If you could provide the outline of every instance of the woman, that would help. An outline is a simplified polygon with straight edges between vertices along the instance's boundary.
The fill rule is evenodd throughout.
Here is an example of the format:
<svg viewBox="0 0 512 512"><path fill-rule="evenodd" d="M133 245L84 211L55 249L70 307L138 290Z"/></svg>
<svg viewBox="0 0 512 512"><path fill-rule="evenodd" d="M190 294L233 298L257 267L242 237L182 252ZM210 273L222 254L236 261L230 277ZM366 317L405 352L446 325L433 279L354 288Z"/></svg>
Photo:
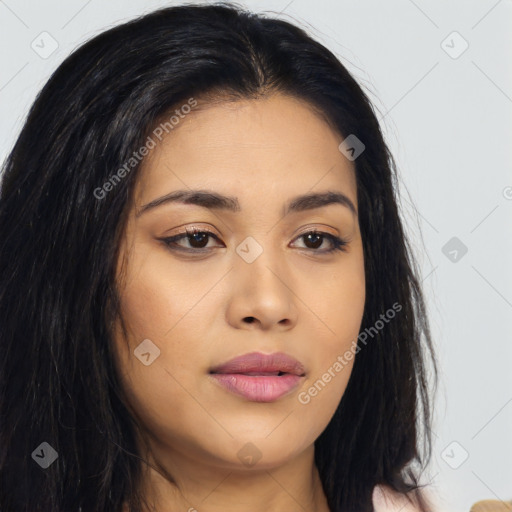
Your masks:
<svg viewBox="0 0 512 512"><path fill-rule="evenodd" d="M0 200L1 413L0 506L1 511L175 511L259 510L314 511L428 510L429 505L418 478L430 455L430 402L425 367L434 354L418 275L397 210L394 164L367 96L333 54L293 24L252 14L233 4L212 5L186 5L159 10L100 34L73 53L56 71L41 92L4 167Z"/></svg>

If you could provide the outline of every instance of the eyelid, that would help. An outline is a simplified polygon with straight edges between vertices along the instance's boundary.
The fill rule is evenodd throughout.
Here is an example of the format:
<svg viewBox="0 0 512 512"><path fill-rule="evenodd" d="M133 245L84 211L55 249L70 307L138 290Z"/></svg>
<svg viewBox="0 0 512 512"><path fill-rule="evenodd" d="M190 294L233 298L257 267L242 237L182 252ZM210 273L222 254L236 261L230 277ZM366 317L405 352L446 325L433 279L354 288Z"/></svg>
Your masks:
<svg viewBox="0 0 512 512"><path fill-rule="evenodd" d="M168 237L164 237L159 239L167 245L170 250L198 254L205 253L211 251L215 247L190 248L173 245L177 242L185 239L189 236L199 233L205 234L207 237L211 237L222 243L218 235L209 229L197 226L188 227L184 230ZM331 244L331 249L318 249L303 247L299 247L298 249L308 252L320 254L332 254L338 250L345 252L345 247L351 241L337 235L324 231L315 227L308 227L296 235L292 241L294 241L309 234L316 234L328 240Z"/></svg>
<svg viewBox="0 0 512 512"><path fill-rule="evenodd" d="M165 243L171 250L181 251L191 253L204 253L214 248L213 247L195 248L191 248L183 247L175 245L170 245L187 238L190 235L197 233L203 233L212 238L220 242L219 236L209 229L198 226L187 226L185 229L172 235L160 238L158 239Z"/></svg>

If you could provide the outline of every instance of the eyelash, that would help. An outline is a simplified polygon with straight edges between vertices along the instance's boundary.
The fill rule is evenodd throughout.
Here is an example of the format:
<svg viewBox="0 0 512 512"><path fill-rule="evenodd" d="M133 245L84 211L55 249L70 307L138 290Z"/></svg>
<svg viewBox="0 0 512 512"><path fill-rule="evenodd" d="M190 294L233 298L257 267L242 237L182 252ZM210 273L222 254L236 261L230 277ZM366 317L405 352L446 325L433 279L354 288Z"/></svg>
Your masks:
<svg viewBox="0 0 512 512"><path fill-rule="evenodd" d="M204 252L211 249L206 247L202 248L185 248L174 245L176 242L196 234L205 234L216 239L218 241L220 241L218 237L211 231L204 229L192 228L194 229L188 229L183 233L175 235L174 236L160 239L172 250L182 251L196 253ZM308 235L312 235L321 236L328 239L332 245L332 249L322 250L306 248L304 249L322 254L329 254L338 250L342 251L346 251L345 247L348 243L347 241L329 233L316 230L312 230L303 233L296 238L304 237Z"/></svg>

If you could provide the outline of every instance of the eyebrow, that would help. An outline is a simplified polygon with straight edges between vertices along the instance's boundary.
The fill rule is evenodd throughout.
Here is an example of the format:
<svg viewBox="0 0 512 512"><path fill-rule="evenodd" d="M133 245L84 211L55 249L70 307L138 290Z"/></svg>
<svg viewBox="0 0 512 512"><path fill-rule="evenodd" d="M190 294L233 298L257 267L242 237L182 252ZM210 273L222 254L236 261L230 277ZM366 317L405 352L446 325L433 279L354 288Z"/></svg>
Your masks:
<svg viewBox="0 0 512 512"><path fill-rule="evenodd" d="M224 210L232 212L237 212L241 211L241 207L237 198L232 196L226 196L210 190L177 190L156 199L140 207L136 215L138 217L148 211L164 204L175 203L191 204L210 209L220 210ZM318 208L332 204L339 204L349 208L357 217L357 211L355 206L351 199L341 192L329 191L309 193L292 198L285 207L284 214L299 212Z"/></svg>

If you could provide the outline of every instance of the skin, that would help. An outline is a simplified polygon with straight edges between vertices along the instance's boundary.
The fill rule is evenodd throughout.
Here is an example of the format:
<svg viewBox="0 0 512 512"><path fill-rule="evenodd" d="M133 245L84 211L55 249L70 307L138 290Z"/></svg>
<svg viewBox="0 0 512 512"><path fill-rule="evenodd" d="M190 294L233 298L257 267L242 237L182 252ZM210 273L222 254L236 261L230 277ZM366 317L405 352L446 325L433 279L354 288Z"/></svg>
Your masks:
<svg viewBox="0 0 512 512"><path fill-rule="evenodd" d="M364 257L357 215L341 203L283 216L283 207L293 196L329 190L344 193L358 209L355 167L337 148L343 138L305 103L277 93L261 99L205 104L194 109L147 155L136 184L135 199L124 234L118 272L123 317L128 328L127 340L118 328L115 343L120 376L130 408L141 423L149 452L140 441L141 453L176 479L174 485L153 469L145 471L143 487L146 498L159 511L304 511L329 512L314 460L314 442L327 426L346 388L353 366L353 359L307 404L299 403L298 394L307 390L348 350L359 333L365 301ZM307 372L299 387L273 403L255 403L226 390L209 376L210 368L253 350L264 353L285 352L302 362ZM231 212L180 203L166 203L136 216L144 205L177 189L207 189L238 198L241 211ZM207 238L199 255L172 250L159 239L182 233L187 226L210 230L220 239ZM349 240L343 251L321 252L332 247L328 238L310 241L302 235L313 228ZM147 367L134 354L135 348L147 338L160 349L160 355ZM249 264L235 250L250 235L264 251ZM236 455L246 443L252 443L262 457L250 467ZM192 247L190 237L175 243L182 247Z"/></svg>

